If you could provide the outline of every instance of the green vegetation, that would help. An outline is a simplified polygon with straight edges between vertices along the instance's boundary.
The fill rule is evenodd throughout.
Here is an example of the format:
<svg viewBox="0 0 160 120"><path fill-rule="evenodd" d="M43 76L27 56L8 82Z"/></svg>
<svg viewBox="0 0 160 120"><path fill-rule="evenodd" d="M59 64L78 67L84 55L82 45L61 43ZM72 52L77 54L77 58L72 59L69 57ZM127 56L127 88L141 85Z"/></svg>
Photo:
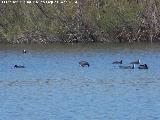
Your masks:
<svg viewBox="0 0 160 120"><path fill-rule="evenodd" d="M40 42L44 43L51 42L106 42L133 42L148 41L152 42L160 40L160 31L159 27L160 19L160 4L159 0L96 0L67 0L63 3L60 3L65 0L56 0L58 3L51 4L41 3L43 2L36 3L32 1L33 3L29 4L25 3L0 3L0 42L19 43L29 43Z"/></svg>

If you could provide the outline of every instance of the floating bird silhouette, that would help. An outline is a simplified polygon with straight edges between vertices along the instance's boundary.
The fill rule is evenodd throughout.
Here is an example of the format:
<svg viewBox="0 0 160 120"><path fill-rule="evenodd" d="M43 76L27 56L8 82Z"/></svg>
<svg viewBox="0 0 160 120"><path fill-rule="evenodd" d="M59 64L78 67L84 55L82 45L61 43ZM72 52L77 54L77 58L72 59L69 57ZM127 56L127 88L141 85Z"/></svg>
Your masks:
<svg viewBox="0 0 160 120"><path fill-rule="evenodd" d="M14 68L25 68L25 66L21 65L14 65Z"/></svg>
<svg viewBox="0 0 160 120"><path fill-rule="evenodd" d="M80 61L79 64L81 67L85 67L85 66L89 67L90 66L88 62L86 61Z"/></svg>
<svg viewBox="0 0 160 120"><path fill-rule="evenodd" d="M122 60L118 61L115 61L111 64L122 64Z"/></svg>
<svg viewBox="0 0 160 120"><path fill-rule="evenodd" d="M27 50L24 49L23 52L24 54L27 53Z"/></svg>
<svg viewBox="0 0 160 120"><path fill-rule="evenodd" d="M148 69L148 68L147 64L141 64L141 66L140 64L138 68L141 69Z"/></svg>
<svg viewBox="0 0 160 120"><path fill-rule="evenodd" d="M127 65L129 66L119 66L120 69L134 69L135 68L135 64L131 65L133 66Z"/></svg>
<svg viewBox="0 0 160 120"><path fill-rule="evenodd" d="M136 60L138 61L134 61L129 64L140 64L140 59Z"/></svg>

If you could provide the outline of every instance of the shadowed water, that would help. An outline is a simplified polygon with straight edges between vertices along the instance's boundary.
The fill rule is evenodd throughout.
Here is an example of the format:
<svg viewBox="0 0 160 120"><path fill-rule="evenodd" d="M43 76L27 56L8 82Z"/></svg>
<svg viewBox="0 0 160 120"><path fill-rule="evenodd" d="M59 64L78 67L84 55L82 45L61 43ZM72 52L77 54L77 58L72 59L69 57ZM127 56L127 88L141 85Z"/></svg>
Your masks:
<svg viewBox="0 0 160 120"><path fill-rule="evenodd" d="M29 119L38 120L159 120L160 118L160 51L159 44L121 44L117 45L99 44L58 44L54 45L0 45L0 116L1 116L0 120L9 120L13 118L16 120L31 120ZM111 62L122 59L125 66L126 65L133 61L140 59L142 63L146 63L149 66L149 70L139 70L137 67L131 70L119 69L118 65L113 65ZM85 60L90 63L90 67L80 67L78 63L81 60ZM23 65L27 68L19 69L14 68L14 64ZM27 50L27 54L22 53L23 48Z"/></svg>

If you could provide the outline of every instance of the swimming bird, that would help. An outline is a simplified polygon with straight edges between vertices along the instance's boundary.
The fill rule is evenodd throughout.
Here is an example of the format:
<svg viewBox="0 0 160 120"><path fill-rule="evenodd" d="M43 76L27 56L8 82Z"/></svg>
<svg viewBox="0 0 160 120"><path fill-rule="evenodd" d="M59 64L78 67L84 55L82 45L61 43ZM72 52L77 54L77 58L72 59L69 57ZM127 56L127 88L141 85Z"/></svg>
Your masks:
<svg viewBox="0 0 160 120"><path fill-rule="evenodd" d="M147 64L141 64L141 66L140 64L138 68L141 69L148 69L148 68Z"/></svg>
<svg viewBox="0 0 160 120"><path fill-rule="evenodd" d="M24 54L27 53L27 50L24 49L23 52Z"/></svg>
<svg viewBox="0 0 160 120"><path fill-rule="evenodd" d="M21 65L14 65L14 68L25 68L25 66Z"/></svg>
<svg viewBox="0 0 160 120"><path fill-rule="evenodd" d="M119 66L120 69L134 69L135 68L135 64L132 65L134 66Z"/></svg>
<svg viewBox="0 0 160 120"><path fill-rule="evenodd" d="M81 67L89 66L88 67L90 66L88 62L86 61L80 61L79 64Z"/></svg>
<svg viewBox="0 0 160 120"><path fill-rule="evenodd" d="M122 60L120 61L116 61L111 64L122 64Z"/></svg>
<svg viewBox="0 0 160 120"><path fill-rule="evenodd" d="M140 64L140 59L136 60L138 61L134 61L129 64Z"/></svg>

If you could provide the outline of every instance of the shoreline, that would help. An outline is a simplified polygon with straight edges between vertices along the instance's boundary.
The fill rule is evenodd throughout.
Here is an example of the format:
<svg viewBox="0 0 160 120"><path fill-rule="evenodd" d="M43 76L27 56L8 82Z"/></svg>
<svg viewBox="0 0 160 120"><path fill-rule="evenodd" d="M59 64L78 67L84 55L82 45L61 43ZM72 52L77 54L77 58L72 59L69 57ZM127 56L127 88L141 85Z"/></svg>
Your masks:
<svg viewBox="0 0 160 120"><path fill-rule="evenodd" d="M91 44L94 43L103 43L120 44L127 43L131 44L136 43L160 43L160 38L154 39L151 41L148 39L137 40L133 39L128 40L126 39L120 39L113 37L103 38L105 37L100 38L100 37L96 39L89 38L87 39L63 39L63 38L61 39L57 37L53 36L44 36L46 37L42 36L35 37L27 36L24 36L20 37L15 37L12 39L0 38L0 44L29 44L46 44L63 43L73 44L82 43L88 43L86 44L91 43Z"/></svg>

